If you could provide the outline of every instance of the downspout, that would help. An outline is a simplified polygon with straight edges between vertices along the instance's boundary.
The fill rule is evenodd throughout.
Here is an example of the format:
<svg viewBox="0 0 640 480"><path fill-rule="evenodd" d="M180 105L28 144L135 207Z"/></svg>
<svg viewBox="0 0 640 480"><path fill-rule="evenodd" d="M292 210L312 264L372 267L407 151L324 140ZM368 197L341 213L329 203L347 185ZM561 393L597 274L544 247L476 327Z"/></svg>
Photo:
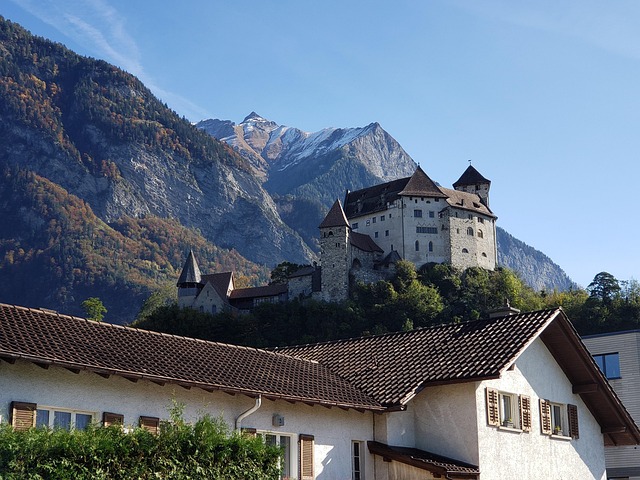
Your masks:
<svg viewBox="0 0 640 480"><path fill-rule="evenodd" d="M241 424L242 420L257 411L261 407L262 399L261 395L258 395L255 402L255 405L239 415L235 421L235 430L240 432L241 428Z"/></svg>

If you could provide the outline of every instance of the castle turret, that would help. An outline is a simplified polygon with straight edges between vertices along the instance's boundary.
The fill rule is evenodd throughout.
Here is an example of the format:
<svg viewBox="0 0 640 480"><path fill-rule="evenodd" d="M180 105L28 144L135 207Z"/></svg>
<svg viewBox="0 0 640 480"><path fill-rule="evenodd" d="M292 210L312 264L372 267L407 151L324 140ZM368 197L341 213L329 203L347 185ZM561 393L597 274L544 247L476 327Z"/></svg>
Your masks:
<svg viewBox="0 0 640 480"><path fill-rule="evenodd" d="M454 189L457 190L477 194L486 206L489 207L489 192L491 181L482 176L473 166L469 165L469 166L458 180L453 185Z"/></svg>
<svg viewBox="0 0 640 480"><path fill-rule="evenodd" d="M348 222L340 201L336 200L323 221L319 226L320 232L321 263L322 269L321 287L323 300L335 302L347 299L349 290L349 272L348 251L350 244L351 229Z"/></svg>
<svg viewBox="0 0 640 480"><path fill-rule="evenodd" d="M204 286L202 282L201 273L192 250L190 250L186 261L184 265L180 276L177 283L178 291L178 304L181 308L190 307Z"/></svg>

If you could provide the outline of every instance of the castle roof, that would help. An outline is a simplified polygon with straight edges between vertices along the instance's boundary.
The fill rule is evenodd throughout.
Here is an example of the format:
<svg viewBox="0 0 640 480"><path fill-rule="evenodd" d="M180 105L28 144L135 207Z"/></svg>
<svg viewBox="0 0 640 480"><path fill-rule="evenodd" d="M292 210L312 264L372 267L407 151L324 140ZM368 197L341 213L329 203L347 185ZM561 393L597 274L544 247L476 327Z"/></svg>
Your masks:
<svg viewBox="0 0 640 480"><path fill-rule="evenodd" d="M350 241L351 245L363 251L368 252L378 252L383 253L384 250L379 247L376 243L369 235L356 232L351 233Z"/></svg>
<svg viewBox="0 0 640 480"><path fill-rule="evenodd" d="M277 296L288 292L288 286L285 284L274 284L263 286L253 287L234 289L230 294L230 299L232 300L265 297Z"/></svg>
<svg viewBox="0 0 640 480"><path fill-rule="evenodd" d="M485 183L490 184L491 182L480 174L473 166L469 165L469 166L457 181L453 184L454 188L459 186L470 185L475 185Z"/></svg>
<svg viewBox="0 0 640 480"><path fill-rule="evenodd" d="M186 261L184 265L180 276L177 283L178 286L185 284L201 283L201 273L192 250L190 250Z"/></svg>
<svg viewBox="0 0 640 480"><path fill-rule="evenodd" d="M384 183L347 193L344 205L344 212L348 220L355 218L386 210L388 204L392 203L402 196L412 196L444 199L449 206L476 212L491 217L495 217L491 210L483 203L478 194L444 188L438 185L429 178L419 166L412 176Z"/></svg>
<svg viewBox="0 0 640 480"><path fill-rule="evenodd" d="M443 193L436 184L436 183L432 181L420 167L418 167L412 176L408 180L402 191L399 192L398 195L405 196L419 196L441 198L446 198L446 194Z"/></svg>
<svg viewBox="0 0 640 480"><path fill-rule="evenodd" d="M319 226L319 228L336 227L349 226L345 213L339 200L336 200L331 208L327 214L325 218Z"/></svg>
<svg viewBox="0 0 640 480"><path fill-rule="evenodd" d="M232 272L220 272L222 273L208 274L202 276L202 283L206 285L207 283L211 283L214 288L218 294L221 298L226 299L229 291L234 289L233 274Z"/></svg>

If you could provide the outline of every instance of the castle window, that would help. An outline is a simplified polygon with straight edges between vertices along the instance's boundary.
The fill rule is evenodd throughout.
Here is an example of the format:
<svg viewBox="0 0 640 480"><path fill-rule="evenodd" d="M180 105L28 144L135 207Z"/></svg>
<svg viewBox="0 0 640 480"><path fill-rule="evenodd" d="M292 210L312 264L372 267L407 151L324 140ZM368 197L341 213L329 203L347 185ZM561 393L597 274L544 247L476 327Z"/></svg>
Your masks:
<svg viewBox="0 0 640 480"><path fill-rule="evenodd" d="M379 236L377 231L375 232L374 233L374 237L377 238L379 237L377 236Z"/></svg>
<svg viewBox="0 0 640 480"><path fill-rule="evenodd" d="M380 219L381 221L385 221L385 215L381 215Z"/></svg>
<svg viewBox="0 0 640 480"><path fill-rule="evenodd" d="M479 238L483 238L483 231L479 229L478 228L477 235Z"/></svg>
<svg viewBox="0 0 640 480"><path fill-rule="evenodd" d="M473 236L474 234L473 228L472 227L468 227L467 230L467 235Z"/></svg>
<svg viewBox="0 0 640 480"><path fill-rule="evenodd" d="M460 234L460 231L458 227L456 230L457 235L458 234Z"/></svg>
<svg viewBox="0 0 640 480"><path fill-rule="evenodd" d="M423 217L422 216L422 210L420 209L415 209L414 212L414 217L419 218Z"/></svg>
<svg viewBox="0 0 640 480"><path fill-rule="evenodd" d="M473 219L473 215L472 214L468 214L468 219L472 220Z"/></svg>
<svg viewBox="0 0 640 480"><path fill-rule="evenodd" d="M376 217L373 217L372 219L372 223L374 223L375 225L376 221Z"/></svg>
<svg viewBox="0 0 640 480"><path fill-rule="evenodd" d="M366 226L369 226L370 224L370 220L366 220Z"/></svg>
<svg viewBox="0 0 640 480"><path fill-rule="evenodd" d="M463 248L462 251L462 253L469 253L468 250L469 249Z"/></svg>
<svg viewBox="0 0 640 480"><path fill-rule="evenodd" d="M329 231L327 236L333 236L334 235L332 231Z"/></svg>
<svg viewBox="0 0 640 480"><path fill-rule="evenodd" d="M419 241L416 240L415 243L415 251L419 251Z"/></svg>
<svg viewBox="0 0 640 480"><path fill-rule="evenodd" d="M416 233L438 234L437 227L433 227L417 226L416 229Z"/></svg>
<svg viewBox="0 0 640 480"><path fill-rule="evenodd" d="M483 251L482 256L486 258L487 256L488 255L484 252Z"/></svg>
<svg viewBox="0 0 640 480"><path fill-rule="evenodd" d="M481 217L477 217L477 221L480 223L484 223L484 219Z"/></svg>
<svg viewBox="0 0 640 480"><path fill-rule="evenodd" d="M433 252L433 243L431 240L428 244L428 250L429 252Z"/></svg>
<svg viewBox="0 0 640 480"><path fill-rule="evenodd" d="M352 224L352 229L354 229L354 230L358 228L358 222L356 222Z"/></svg>
<svg viewBox="0 0 640 480"><path fill-rule="evenodd" d="M439 198L435 198L435 202L439 202L441 200Z"/></svg>
<svg viewBox="0 0 640 480"><path fill-rule="evenodd" d="M389 230L385 230L385 237L388 237L389 235Z"/></svg>
<svg viewBox="0 0 640 480"><path fill-rule="evenodd" d="M429 211L429 218L434 218L435 216L435 212L433 211Z"/></svg>

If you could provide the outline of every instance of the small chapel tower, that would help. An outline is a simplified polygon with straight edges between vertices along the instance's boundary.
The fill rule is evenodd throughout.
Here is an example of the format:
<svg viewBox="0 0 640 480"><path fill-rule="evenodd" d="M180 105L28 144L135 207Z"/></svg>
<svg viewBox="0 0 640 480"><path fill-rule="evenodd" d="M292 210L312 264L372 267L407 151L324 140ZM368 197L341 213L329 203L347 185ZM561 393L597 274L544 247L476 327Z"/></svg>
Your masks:
<svg viewBox="0 0 640 480"><path fill-rule="evenodd" d="M485 205L485 206L489 207L489 192L491 181L482 176L471 164L469 166L458 180L453 185L454 189L478 195Z"/></svg>
<svg viewBox="0 0 640 480"><path fill-rule="evenodd" d="M349 254L351 230L340 201L336 200L323 221L319 226L320 232L320 245L322 264L322 275L321 282L322 300L336 302L347 300L349 291Z"/></svg>
<svg viewBox="0 0 640 480"><path fill-rule="evenodd" d="M194 301L203 288L202 278L201 273L192 250L190 250L180 276L177 283L178 291L178 305L182 308L190 307L193 305Z"/></svg>

